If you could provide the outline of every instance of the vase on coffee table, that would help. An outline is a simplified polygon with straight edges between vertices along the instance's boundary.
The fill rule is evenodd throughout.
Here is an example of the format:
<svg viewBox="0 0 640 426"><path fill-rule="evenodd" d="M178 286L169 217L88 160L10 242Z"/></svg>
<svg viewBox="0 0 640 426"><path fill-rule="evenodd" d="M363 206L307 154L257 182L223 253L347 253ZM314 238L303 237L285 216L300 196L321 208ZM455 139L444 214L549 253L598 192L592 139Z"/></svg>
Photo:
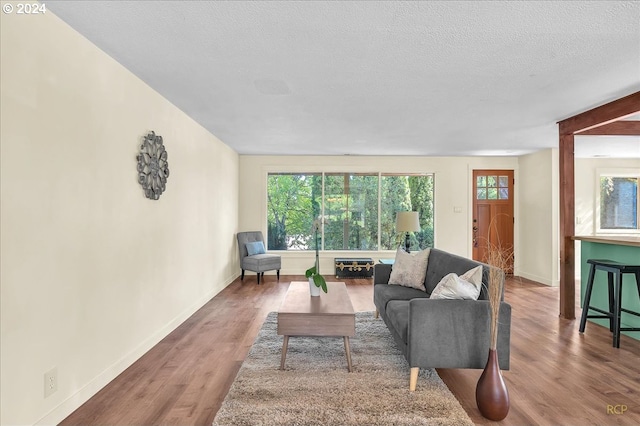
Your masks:
<svg viewBox="0 0 640 426"><path fill-rule="evenodd" d="M319 263L319 249L318 232L322 223L321 219L315 219L313 226L313 231L315 235L315 265L305 271L305 277L308 278L310 287L310 295L313 297L320 297L320 288L327 294L327 286L325 278L320 274Z"/></svg>
<svg viewBox="0 0 640 426"><path fill-rule="evenodd" d="M314 297L318 297L320 296L321 288L315 285L313 277L309 277L309 280L310 296Z"/></svg>

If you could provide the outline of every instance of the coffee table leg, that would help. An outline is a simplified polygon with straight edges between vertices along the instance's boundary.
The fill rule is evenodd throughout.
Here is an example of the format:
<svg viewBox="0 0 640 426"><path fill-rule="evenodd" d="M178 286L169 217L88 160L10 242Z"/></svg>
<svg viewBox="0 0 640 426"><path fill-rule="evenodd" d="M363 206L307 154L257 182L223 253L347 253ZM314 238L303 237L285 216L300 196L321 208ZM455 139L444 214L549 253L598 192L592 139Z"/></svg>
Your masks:
<svg viewBox="0 0 640 426"><path fill-rule="evenodd" d="M289 336L285 335L284 337L282 350L281 359L280 370L284 370L286 356L288 345Z"/></svg>
<svg viewBox="0 0 640 426"><path fill-rule="evenodd" d="M350 351L349 337L348 336L344 336L344 342L346 355L347 359L348 369L349 372L352 372L352 365Z"/></svg>

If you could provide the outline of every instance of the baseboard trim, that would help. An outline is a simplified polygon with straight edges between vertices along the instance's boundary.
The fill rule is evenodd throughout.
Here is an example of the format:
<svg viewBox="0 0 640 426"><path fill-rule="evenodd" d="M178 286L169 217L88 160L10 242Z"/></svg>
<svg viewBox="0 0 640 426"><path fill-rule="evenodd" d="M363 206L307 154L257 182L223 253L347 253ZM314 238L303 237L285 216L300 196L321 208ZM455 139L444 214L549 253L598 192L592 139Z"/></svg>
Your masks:
<svg viewBox="0 0 640 426"><path fill-rule="evenodd" d="M534 274L530 274L522 271L518 271L518 276L520 276L527 279L549 286L556 286L559 284L554 284L552 281L547 278L545 278L538 276Z"/></svg>
<svg viewBox="0 0 640 426"><path fill-rule="evenodd" d="M107 368L91 380L85 385L58 405L33 425L40 426L58 424L72 413L104 387L139 359L147 352L161 341L222 290L232 283L237 276L225 279L226 284L222 288L213 291L202 297L146 339L137 347Z"/></svg>

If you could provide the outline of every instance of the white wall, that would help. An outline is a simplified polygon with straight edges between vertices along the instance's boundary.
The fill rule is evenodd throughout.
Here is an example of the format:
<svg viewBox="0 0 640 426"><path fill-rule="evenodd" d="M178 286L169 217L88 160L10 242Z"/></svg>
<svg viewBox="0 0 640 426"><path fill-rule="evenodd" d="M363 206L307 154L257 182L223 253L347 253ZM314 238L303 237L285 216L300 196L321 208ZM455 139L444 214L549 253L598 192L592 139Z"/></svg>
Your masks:
<svg viewBox="0 0 640 426"><path fill-rule="evenodd" d="M266 178L268 172L346 172L435 173L435 247L467 257L472 255L471 245L472 169L515 169L517 175L518 159L511 157L399 157L332 156L316 157L293 156L240 156L240 205L239 230L261 230L266 236ZM313 264L314 253L283 253L282 274L303 274L305 270ZM350 253L332 252L321 253L321 271L333 271L333 259ZM376 259L393 256L393 252L379 252L359 252L360 255ZM518 215L518 190L516 190L515 210ZM515 234L516 255L518 250L518 230ZM460 213L454 213L454 207L460 207Z"/></svg>
<svg viewBox="0 0 640 426"><path fill-rule="evenodd" d="M26 16L1 14L1 324L1 425L15 425L59 422L232 281L239 271L234 242L238 215L238 155L47 10L47 14ZM165 192L157 202L146 199L137 181L136 158L142 136L152 129L164 137L171 172ZM55 367L58 375L58 392L44 399L44 373Z"/></svg>
<svg viewBox="0 0 640 426"><path fill-rule="evenodd" d="M559 186L558 149L548 149L519 157L520 175L517 181L520 198L520 214L516 218L516 226L521 235L517 275L548 285L559 286Z"/></svg>

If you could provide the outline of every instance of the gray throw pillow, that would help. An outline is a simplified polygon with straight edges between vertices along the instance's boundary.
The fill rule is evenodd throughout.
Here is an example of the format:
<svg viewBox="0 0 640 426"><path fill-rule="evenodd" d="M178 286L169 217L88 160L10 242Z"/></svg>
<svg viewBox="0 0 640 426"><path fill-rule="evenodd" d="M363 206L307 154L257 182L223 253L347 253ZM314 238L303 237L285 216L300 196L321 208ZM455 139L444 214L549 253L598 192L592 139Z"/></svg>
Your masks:
<svg viewBox="0 0 640 426"><path fill-rule="evenodd" d="M426 249L418 252L408 253L401 248L398 248L388 284L393 285L399 285L417 289L427 292L424 283L430 250Z"/></svg>
<svg viewBox="0 0 640 426"><path fill-rule="evenodd" d="M482 266L478 266L459 276L454 273L447 274L437 285L434 289L430 297L432 299L454 299L477 300L480 294L482 281Z"/></svg>

